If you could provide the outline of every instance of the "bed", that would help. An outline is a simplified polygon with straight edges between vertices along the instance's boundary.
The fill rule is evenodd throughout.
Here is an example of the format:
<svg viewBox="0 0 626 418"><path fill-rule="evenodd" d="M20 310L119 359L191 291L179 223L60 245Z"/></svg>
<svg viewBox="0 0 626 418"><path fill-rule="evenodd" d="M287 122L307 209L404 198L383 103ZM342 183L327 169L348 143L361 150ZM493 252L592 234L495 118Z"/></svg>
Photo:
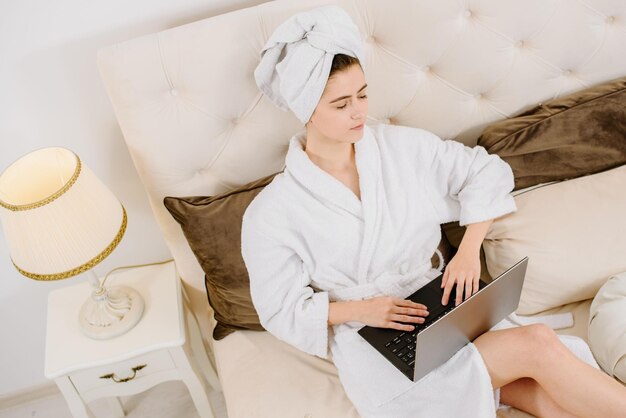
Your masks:
<svg viewBox="0 0 626 418"><path fill-rule="evenodd" d="M265 41L277 25L296 12L327 4L337 4L349 13L361 31L366 53L365 70L369 86L370 110L367 124L386 123L424 128L445 139L455 139L471 146L481 143L489 150L513 158L515 146L503 147L502 123L528 115L547 120L565 108L579 109L588 97L607 98L603 86L610 82L610 98L623 91L626 72L626 4L620 0L551 1L519 0L494 1L324 0L278 0L180 26L103 48L98 55L99 69L132 158L203 333L205 345L218 373L230 418L269 417L359 417L343 391L332 362L300 352L265 331L244 327L215 335L216 319L207 299L206 274L180 224L163 205L166 196L217 196L282 170L289 138L303 127L293 114L279 110L260 93L252 77ZM530 272L536 286L525 288L517 314L532 316L571 311L575 325L556 331L587 339L590 305L603 279L626 269L623 259L623 241L608 254L578 232L581 244L571 250L571 236L559 242L560 232L579 215L549 202L549 198L588 200L575 194L583 187L595 192L597 183L623 181L624 148L610 149L610 165L580 168L555 177L535 178L517 185L515 195L526 217L508 219L490 229L482 253L483 277L487 280L531 251L536 261ZM626 234L623 225L606 218L597 218L592 225L599 233ZM458 225L444 225L445 246L453 252L462 234ZM567 265L580 280L568 282L568 295L559 295L563 279L557 267ZM559 155L541 154L532 171L558 160ZM531 417L511 407L498 411L498 417ZM598 268L585 264L584 275L574 259L589 256ZM556 289L553 295L537 291L546 283ZM526 157L514 171L517 177L529 163ZM620 199L607 192L593 199ZM537 155L541 147L524 151L524 156ZM527 224L541 224L539 230L528 231ZM573 121L581 117L570 111Z"/></svg>

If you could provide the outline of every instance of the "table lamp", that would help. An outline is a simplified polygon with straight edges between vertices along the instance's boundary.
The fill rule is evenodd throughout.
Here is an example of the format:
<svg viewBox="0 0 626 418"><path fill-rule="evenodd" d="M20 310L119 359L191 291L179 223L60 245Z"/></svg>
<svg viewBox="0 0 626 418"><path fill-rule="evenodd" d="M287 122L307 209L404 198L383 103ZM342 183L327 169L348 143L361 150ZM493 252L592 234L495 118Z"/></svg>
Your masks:
<svg viewBox="0 0 626 418"><path fill-rule="evenodd" d="M0 176L0 217L13 264L21 274L34 280L49 281L68 278L86 272L93 287L93 292L83 305L78 316L81 331L89 337L96 339L108 339L124 333L136 325L142 315L144 303L139 293L128 287L118 286L106 288L92 269L110 254L120 242L127 226L126 210L113 194L80 159L73 151L59 147L50 147L33 151L11 164Z"/></svg>

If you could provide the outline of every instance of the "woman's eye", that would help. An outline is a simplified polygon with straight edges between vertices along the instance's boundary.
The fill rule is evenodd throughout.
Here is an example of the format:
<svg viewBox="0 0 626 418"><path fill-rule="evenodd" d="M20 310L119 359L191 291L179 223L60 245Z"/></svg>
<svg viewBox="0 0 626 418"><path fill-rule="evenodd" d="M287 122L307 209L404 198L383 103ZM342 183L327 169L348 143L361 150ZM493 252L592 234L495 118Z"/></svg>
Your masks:
<svg viewBox="0 0 626 418"><path fill-rule="evenodd" d="M346 108L347 104L346 102L344 105L337 107L337 109L342 109ZM358 97L361 99L366 99L367 97L367 95L363 95Z"/></svg>

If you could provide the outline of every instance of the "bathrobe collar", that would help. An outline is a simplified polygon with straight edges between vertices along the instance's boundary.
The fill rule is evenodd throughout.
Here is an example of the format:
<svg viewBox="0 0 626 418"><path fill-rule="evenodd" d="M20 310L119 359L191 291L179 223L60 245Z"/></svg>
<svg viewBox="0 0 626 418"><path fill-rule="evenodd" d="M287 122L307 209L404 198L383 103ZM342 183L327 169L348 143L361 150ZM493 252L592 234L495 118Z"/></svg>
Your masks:
<svg viewBox="0 0 626 418"><path fill-rule="evenodd" d="M393 251L392 222L387 219L389 212L383 187L380 152L377 141L369 127L365 125L363 136L355 145L355 160L359 177L359 181L361 200L357 198L350 188L312 162L304 150L306 132L300 132L291 138L286 159L285 171L291 175L295 181L326 203L347 211L363 221L363 235L359 250L359 260L356 281L362 284L368 282L369 270L373 258L373 254L377 247L375 243L383 241L391 244L385 248L378 251L389 253Z"/></svg>
<svg viewBox="0 0 626 418"><path fill-rule="evenodd" d="M365 124L363 137L355 143L355 161L359 178L361 201L347 186L312 162L304 150L306 139L306 131L302 131L296 134L291 138L286 159L286 169L300 185L308 190L318 198L341 208L362 219L364 215L362 208L376 204L376 190L377 184L380 180L380 161L378 147L370 129Z"/></svg>

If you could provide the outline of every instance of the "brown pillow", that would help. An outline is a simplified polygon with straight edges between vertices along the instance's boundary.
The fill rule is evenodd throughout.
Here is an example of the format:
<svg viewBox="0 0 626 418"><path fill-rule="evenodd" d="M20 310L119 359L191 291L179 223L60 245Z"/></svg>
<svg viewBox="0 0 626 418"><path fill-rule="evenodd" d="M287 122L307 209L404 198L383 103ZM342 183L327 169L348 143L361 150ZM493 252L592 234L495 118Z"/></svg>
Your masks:
<svg viewBox="0 0 626 418"><path fill-rule="evenodd" d="M205 284L209 304L213 309L217 324L213 332L213 339L220 340L236 330L244 329L253 330L264 330L260 323L250 295L248 274L241 253L241 227L243 215L249 204L266 185L279 173L275 173L246 184L226 193L214 196L165 197L163 202L168 211L181 226L183 232L192 250L205 273Z"/></svg>
<svg viewBox="0 0 626 418"><path fill-rule="evenodd" d="M626 163L626 77L622 77L541 104L517 116L494 123L487 127L476 142L485 148L489 153L498 155L511 166L515 177L515 190L547 182L565 180L615 168Z"/></svg>
<svg viewBox="0 0 626 418"><path fill-rule="evenodd" d="M491 154L497 154L512 167L515 179L514 191L547 182L565 180L608 170L626 164L626 77L621 77L538 105L514 117L496 122L486 127L476 142L482 146ZM458 248L465 230L457 221L442 225L444 233L453 247Z"/></svg>

